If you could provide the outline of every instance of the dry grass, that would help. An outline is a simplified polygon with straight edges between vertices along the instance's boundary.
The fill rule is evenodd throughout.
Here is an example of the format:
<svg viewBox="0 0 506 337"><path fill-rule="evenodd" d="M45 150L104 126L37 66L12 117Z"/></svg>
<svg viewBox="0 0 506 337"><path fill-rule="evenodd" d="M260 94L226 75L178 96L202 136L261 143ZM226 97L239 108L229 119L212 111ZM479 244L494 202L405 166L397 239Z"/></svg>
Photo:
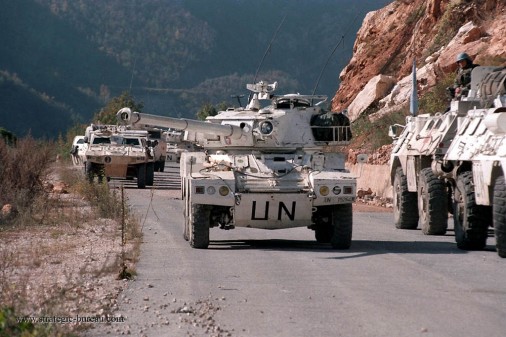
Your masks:
<svg viewBox="0 0 506 337"><path fill-rule="evenodd" d="M88 185L81 171L64 167L61 163L52 163L53 156L49 145L30 140L19 140L15 148L0 142L0 170L3 175L0 204L11 203L17 211L0 219L0 332L0 336L76 336L80 330L90 327L90 323L75 323L67 324L18 322L15 318L24 316L39 317L107 317L112 317L116 308L116 297L126 285L125 280L118 279L118 275L127 276L135 273L134 267L139 255L141 238L139 223L130 213L125 201L120 199L120 190L110 191L108 185ZM30 147L40 152L35 156L31 156L34 162L26 163L25 155ZM69 193L57 193L50 188L58 183L63 184ZM2 185L18 174L16 181ZM25 164L18 162L23 157Z"/></svg>

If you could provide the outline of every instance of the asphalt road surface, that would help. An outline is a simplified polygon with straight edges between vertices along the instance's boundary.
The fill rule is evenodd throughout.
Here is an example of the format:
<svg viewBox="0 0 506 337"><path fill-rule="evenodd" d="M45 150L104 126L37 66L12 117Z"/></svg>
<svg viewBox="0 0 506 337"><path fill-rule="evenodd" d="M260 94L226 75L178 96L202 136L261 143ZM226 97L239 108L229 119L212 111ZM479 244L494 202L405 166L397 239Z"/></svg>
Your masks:
<svg viewBox="0 0 506 337"><path fill-rule="evenodd" d="M119 297L119 311L127 323L104 325L90 332L97 335L172 336L301 336L383 336L506 337L506 259L501 259L495 252L493 235L489 237L487 251L464 252L456 248L452 229L444 236L425 236L418 230L399 230L394 227L391 212L354 212L354 232L351 250L333 251L329 245L314 242L314 232L306 228L271 231L240 228L228 231L213 228L210 233L211 243L207 250L192 249L183 238L183 219L177 167L172 166L163 173L155 173L155 188L142 190L135 188L135 181L126 182L129 203L141 220L144 236L136 277Z"/></svg>

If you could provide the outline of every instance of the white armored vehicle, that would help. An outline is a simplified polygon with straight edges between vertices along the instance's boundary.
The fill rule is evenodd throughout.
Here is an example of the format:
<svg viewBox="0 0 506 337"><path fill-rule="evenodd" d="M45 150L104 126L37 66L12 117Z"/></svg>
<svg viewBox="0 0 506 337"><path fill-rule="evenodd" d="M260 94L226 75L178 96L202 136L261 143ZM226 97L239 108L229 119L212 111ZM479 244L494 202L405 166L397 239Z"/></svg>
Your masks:
<svg viewBox="0 0 506 337"><path fill-rule="evenodd" d="M391 129L394 142L390 164L394 198L394 220L397 228L413 229L420 225L425 234L442 235L446 232L448 221L448 212L453 213L455 236L458 247L462 249L484 249L488 233L488 227L493 225L496 236L496 245L500 256L505 257L505 194L503 182L506 150L502 150L506 127L506 105L505 88L506 72L503 68L489 67L476 67L471 74L471 89L466 97L451 102L450 110L443 114L411 116L406 118L406 124L399 137Z"/></svg>
<svg viewBox="0 0 506 337"><path fill-rule="evenodd" d="M188 151L195 151L196 149L194 142L188 140L188 133L183 131L170 129L166 131L167 152L166 157L168 162L173 162L180 163L181 154Z"/></svg>
<svg viewBox="0 0 506 337"><path fill-rule="evenodd" d="M127 130L127 128L110 125L92 125L87 128L86 133L86 140L88 144L85 167L86 173L91 183L97 175L99 183L105 178L137 178L137 184L138 188L144 188L153 185L154 175L154 167L153 150L149 144L147 131L135 130Z"/></svg>
<svg viewBox="0 0 506 337"><path fill-rule="evenodd" d="M486 244L489 225L494 227L496 246L499 256L506 257L506 187L505 183L506 169L506 68L492 69L481 83L479 92L483 107L470 109L466 118L461 121L456 135L446 155L446 161L457 167L463 167L467 170L460 170L456 178L456 187L454 191L454 212L455 232L457 244L461 249L483 249Z"/></svg>
<svg viewBox="0 0 506 337"><path fill-rule="evenodd" d="M272 229L307 227L315 231L316 241L330 244L336 249L349 249L352 239L352 203L356 197L356 178L345 169L345 155L333 151L335 146L347 144L351 137L349 121L345 115L328 113L321 107L327 96L294 94L277 96L271 95L277 84L258 83L246 86L254 95L246 108L230 109L208 118L205 122L143 114L124 108L117 113L119 121L133 125L140 123L196 132L196 143L204 149L199 152L186 152L182 153L180 169L185 213L184 237L195 248L207 248L210 241L209 236L210 228L215 227L226 229L241 227ZM268 105L262 107L259 100L267 100Z"/></svg>
<svg viewBox="0 0 506 337"><path fill-rule="evenodd" d="M74 137L72 144L71 151L70 151L72 162L74 166L83 166L86 158L85 155L88 145L85 141L85 136L83 135L79 135Z"/></svg>

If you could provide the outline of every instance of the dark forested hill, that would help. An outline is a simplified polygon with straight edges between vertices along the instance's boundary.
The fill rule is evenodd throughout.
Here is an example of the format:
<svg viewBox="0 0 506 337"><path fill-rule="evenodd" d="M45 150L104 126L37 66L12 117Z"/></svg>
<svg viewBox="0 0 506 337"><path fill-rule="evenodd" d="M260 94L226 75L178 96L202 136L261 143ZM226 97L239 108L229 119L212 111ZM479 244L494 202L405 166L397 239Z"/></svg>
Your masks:
<svg viewBox="0 0 506 337"><path fill-rule="evenodd" d="M2 0L0 7L0 125L22 136L29 128L34 136L53 136L76 121L88 122L91 116L111 97L128 90L134 95L135 99L143 102L146 111L193 118L197 109L204 103L216 103L227 100L232 104L238 104L230 95L245 93L245 84L252 81L258 70L258 79L278 80L281 92L312 92L319 75L335 46L342 39L322 76L317 92L332 96L339 85L338 74L349 61L356 33L366 13L384 6L390 0L213 0L91 0L81 1L59 0ZM261 67L259 65L278 27L279 31L272 43ZM41 121L31 124L34 117L40 117Z"/></svg>

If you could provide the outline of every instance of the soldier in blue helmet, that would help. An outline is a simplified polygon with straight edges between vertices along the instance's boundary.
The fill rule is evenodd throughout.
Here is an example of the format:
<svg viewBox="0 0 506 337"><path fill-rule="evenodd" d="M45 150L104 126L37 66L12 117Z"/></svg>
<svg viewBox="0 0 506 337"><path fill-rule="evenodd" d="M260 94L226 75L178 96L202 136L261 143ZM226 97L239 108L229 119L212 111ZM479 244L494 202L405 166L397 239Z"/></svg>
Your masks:
<svg viewBox="0 0 506 337"><path fill-rule="evenodd" d="M454 83L452 87L448 88L448 90L452 99L460 99L461 96L466 96L469 92L471 81L471 70L479 65L473 63L473 61L467 53L463 52L458 54L456 58L456 62L458 66L457 74Z"/></svg>

